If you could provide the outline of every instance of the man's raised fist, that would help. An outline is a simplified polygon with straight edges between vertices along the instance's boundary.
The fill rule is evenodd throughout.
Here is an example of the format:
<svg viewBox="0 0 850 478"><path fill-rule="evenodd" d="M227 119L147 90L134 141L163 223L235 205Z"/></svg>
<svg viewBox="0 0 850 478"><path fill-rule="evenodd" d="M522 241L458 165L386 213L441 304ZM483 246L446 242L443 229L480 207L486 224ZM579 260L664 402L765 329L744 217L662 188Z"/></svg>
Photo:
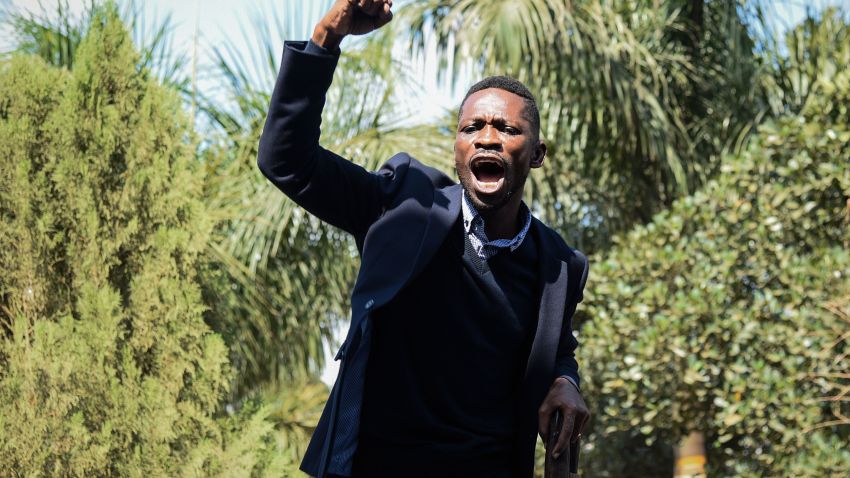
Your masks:
<svg viewBox="0 0 850 478"><path fill-rule="evenodd" d="M348 35L362 35L375 30L390 22L393 16L391 9L393 0L337 0L315 27L311 40L318 45L328 49L336 49L344 37Z"/></svg>

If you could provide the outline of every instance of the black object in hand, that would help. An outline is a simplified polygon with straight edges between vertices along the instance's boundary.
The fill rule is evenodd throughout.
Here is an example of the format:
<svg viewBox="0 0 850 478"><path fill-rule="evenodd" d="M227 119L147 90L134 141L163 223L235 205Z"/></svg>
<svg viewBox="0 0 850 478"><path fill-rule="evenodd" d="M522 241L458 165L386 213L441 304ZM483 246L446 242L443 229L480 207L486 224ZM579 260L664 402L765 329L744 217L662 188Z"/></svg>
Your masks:
<svg viewBox="0 0 850 478"><path fill-rule="evenodd" d="M546 438L546 449L544 471L544 478L579 478L578 471L578 460L580 445L580 439L573 443L556 458L551 455L555 447L561 432L563 418L561 415L560 410L556 410L552 415L548 430L548 435Z"/></svg>

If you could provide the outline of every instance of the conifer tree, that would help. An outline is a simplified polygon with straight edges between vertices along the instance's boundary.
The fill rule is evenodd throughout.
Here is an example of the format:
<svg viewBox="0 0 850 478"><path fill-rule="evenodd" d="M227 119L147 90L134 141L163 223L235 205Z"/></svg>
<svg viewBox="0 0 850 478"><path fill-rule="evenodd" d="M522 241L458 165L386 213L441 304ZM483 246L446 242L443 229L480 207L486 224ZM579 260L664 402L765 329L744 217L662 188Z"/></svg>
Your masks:
<svg viewBox="0 0 850 478"><path fill-rule="evenodd" d="M176 97L156 83L139 65L137 53L113 6L97 11L71 71L50 67L36 57L15 57L0 65L0 357L0 476L247 476L281 472L282 463L275 457L271 426L257 407L232 417L216 418L231 379L225 343L203 322L204 307L196 275L200 254L213 226L202 200L203 171L195 163L188 125Z"/></svg>

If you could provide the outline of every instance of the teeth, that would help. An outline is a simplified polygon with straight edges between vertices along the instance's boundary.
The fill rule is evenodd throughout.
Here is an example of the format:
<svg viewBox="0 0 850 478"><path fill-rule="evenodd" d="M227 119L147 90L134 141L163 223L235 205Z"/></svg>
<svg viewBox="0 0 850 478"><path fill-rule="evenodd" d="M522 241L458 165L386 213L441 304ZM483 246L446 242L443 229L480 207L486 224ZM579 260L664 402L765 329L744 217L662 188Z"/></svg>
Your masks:
<svg viewBox="0 0 850 478"><path fill-rule="evenodd" d="M496 181L477 181L478 185L478 189L484 192L492 192L498 190L503 182L503 179L500 179Z"/></svg>

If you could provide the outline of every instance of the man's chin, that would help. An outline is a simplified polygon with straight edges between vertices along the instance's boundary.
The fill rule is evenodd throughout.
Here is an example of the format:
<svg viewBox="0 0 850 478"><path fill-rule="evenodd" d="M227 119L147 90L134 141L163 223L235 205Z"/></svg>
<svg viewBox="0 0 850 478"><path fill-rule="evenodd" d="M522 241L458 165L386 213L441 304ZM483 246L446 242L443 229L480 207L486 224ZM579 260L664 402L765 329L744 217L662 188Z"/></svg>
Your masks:
<svg viewBox="0 0 850 478"><path fill-rule="evenodd" d="M466 177L459 175L461 183L472 204L479 213L487 212L497 210L506 204L512 195L509 181L505 178L501 178L493 183L488 183L477 180L474 176Z"/></svg>
<svg viewBox="0 0 850 478"><path fill-rule="evenodd" d="M500 190L493 192L485 191L481 191L474 187L467 189L467 193L473 205L479 213L482 213L497 210L506 204L510 198L510 194L509 191Z"/></svg>

